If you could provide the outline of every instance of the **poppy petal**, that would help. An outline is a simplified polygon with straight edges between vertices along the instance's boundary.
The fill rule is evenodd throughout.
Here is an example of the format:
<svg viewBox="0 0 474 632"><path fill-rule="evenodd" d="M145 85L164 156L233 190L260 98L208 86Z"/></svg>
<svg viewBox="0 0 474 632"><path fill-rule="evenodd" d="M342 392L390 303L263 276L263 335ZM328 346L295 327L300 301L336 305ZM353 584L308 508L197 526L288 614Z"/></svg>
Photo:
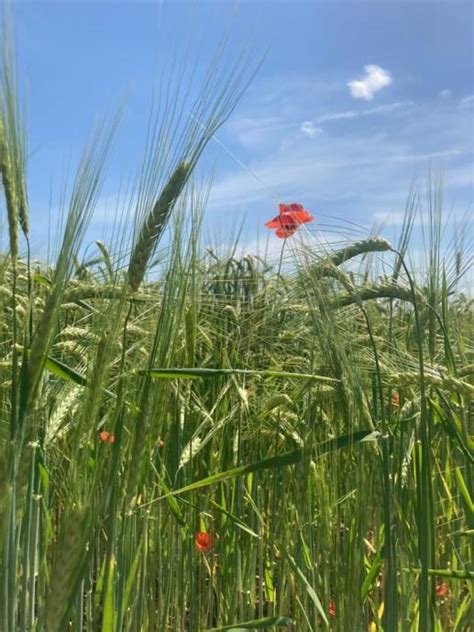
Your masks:
<svg viewBox="0 0 474 632"><path fill-rule="evenodd" d="M275 233L277 237L283 239L293 235L296 231L297 229L296 225L291 227L282 227L277 229Z"/></svg>
<svg viewBox="0 0 474 632"><path fill-rule="evenodd" d="M311 215L308 211L303 211L301 215L304 219L304 223L315 221L315 217Z"/></svg>
<svg viewBox="0 0 474 632"><path fill-rule="evenodd" d="M314 218L310 213L305 210L300 210L302 211L295 211L291 212L291 216L293 217L295 222L302 224L310 222L314 220Z"/></svg>
<svg viewBox="0 0 474 632"><path fill-rule="evenodd" d="M298 226L299 222L295 221L295 217L290 213L284 213L279 217L280 225L281 226L290 228Z"/></svg>
<svg viewBox="0 0 474 632"><path fill-rule="evenodd" d="M265 223L265 225L267 228L274 229L281 227L281 221L279 215L271 220Z"/></svg>
<svg viewBox="0 0 474 632"><path fill-rule="evenodd" d="M287 205L286 206L286 210L289 212L296 212L296 213L304 211L304 206L298 203L292 203Z"/></svg>

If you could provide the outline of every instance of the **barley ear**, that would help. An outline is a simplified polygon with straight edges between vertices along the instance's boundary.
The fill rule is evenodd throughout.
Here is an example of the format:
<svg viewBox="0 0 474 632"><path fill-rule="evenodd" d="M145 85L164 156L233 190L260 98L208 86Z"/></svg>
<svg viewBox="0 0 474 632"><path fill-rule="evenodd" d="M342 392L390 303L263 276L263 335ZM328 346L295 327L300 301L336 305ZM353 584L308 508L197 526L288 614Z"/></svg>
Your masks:
<svg viewBox="0 0 474 632"><path fill-rule="evenodd" d="M53 546L49 585L45 605L45 632L63 632L62 623L74 596L72 592L74 588L76 570L83 557L83 552L80 548L84 546L84 539L83 535L85 512L83 508L76 506L63 512L62 521L57 540Z"/></svg>
<svg viewBox="0 0 474 632"><path fill-rule="evenodd" d="M391 246L389 242L382 238L378 237L371 237L371 238L358 242L340 250L336 251L323 260L310 268L311 273L319 278L327 276L332 276L334 268L340 266L345 262L359 255L374 252L381 252L390 250Z"/></svg>
<svg viewBox="0 0 474 632"><path fill-rule="evenodd" d="M350 305L357 302L357 298L361 301L376 299L396 299L408 302L413 302L413 295L411 289L394 283L386 283L378 285L374 284L364 286L357 288L357 293L353 293L347 295L337 296L332 303L335 307L342 307ZM423 303L424 299L420 292L416 299Z"/></svg>
<svg viewBox="0 0 474 632"><path fill-rule="evenodd" d="M133 250L128 271L128 280L131 291L135 292L143 280L148 262L156 245L166 226L176 201L181 193L191 172L192 164L181 162L175 170L164 187L151 212L145 220Z"/></svg>
<svg viewBox="0 0 474 632"><path fill-rule="evenodd" d="M24 234L27 239L29 235L29 209L27 196L26 187L24 180L22 180L18 185L18 203L19 219L20 225Z"/></svg>
<svg viewBox="0 0 474 632"><path fill-rule="evenodd" d="M10 242L10 250L13 267L15 268L18 255L19 244L18 227L18 212L17 197L9 146L2 117L0 116L0 172L5 195L6 202Z"/></svg>

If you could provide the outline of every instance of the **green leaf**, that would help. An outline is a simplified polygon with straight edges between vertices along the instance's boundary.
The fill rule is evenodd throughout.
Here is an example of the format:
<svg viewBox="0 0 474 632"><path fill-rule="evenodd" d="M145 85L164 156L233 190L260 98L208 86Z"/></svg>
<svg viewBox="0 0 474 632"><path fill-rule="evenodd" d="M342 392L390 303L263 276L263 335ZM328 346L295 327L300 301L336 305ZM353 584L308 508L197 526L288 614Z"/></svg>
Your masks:
<svg viewBox="0 0 474 632"><path fill-rule="evenodd" d="M474 579L474 573L464 570L438 569L428 569L428 575L448 578L461 580ZM422 569L418 568L406 568L403 570L416 574L420 574Z"/></svg>
<svg viewBox="0 0 474 632"><path fill-rule="evenodd" d="M102 632L109 632L114 629L114 589L113 589L115 570L115 561L113 557L109 561L109 572L107 582L103 613L102 626Z"/></svg>
<svg viewBox="0 0 474 632"><path fill-rule="evenodd" d="M377 577L383 561L383 544L382 547L378 550L372 563L369 569L361 589L361 597L363 601L365 601Z"/></svg>
<svg viewBox="0 0 474 632"><path fill-rule="evenodd" d="M36 282L42 285L49 287L52 285L52 281L46 277L46 276L39 273L35 273L32 278Z"/></svg>
<svg viewBox="0 0 474 632"><path fill-rule="evenodd" d="M439 403L432 399L428 399L432 408L436 413L441 421L446 432L450 438L457 442L460 448L471 463L474 463L474 456L472 448L472 442L468 435L463 436L461 421L452 409L445 397L441 394L440 394L446 406L446 411L441 407Z"/></svg>
<svg viewBox="0 0 474 632"><path fill-rule="evenodd" d="M468 488L463 477L460 469L455 467L455 473L456 479L460 493L465 502L466 505L469 511L474 515L474 503L471 498Z"/></svg>
<svg viewBox="0 0 474 632"><path fill-rule="evenodd" d="M176 495L191 491L230 479L237 476L267 469L273 469L295 464L301 461L304 453L304 449L296 449L296 450L267 458L252 464L244 465L222 472L209 476L179 489L167 493L160 497L160 499L165 498L171 494ZM330 440L322 443L317 446L317 457L321 456L327 453L351 446L358 443L377 440L382 434L378 431L366 430L362 430Z"/></svg>
<svg viewBox="0 0 474 632"><path fill-rule="evenodd" d="M184 487L168 493L175 495L198 489L244 474L257 471L287 466L297 463L301 460L303 451L300 449L294 451L268 458L252 464L240 466L226 471L215 474L190 484ZM160 497L164 499L167 495Z"/></svg>
<svg viewBox="0 0 474 632"><path fill-rule="evenodd" d="M224 369L198 368L171 368L167 369L159 368L136 370L136 375L147 376L156 379L199 379L235 375L250 375L274 378L290 378L305 379L313 381L318 381L336 383L340 380L330 377L311 374L290 372L271 370L266 370Z"/></svg>
<svg viewBox="0 0 474 632"><path fill-rule="evenodd" d="M98 575L96 584L95 588L94 603L95 608L99 610L101 601L104 588L105 575L106 571L106 559L104 558L102 562L100 570Z"/></svg>
<svg viewBox="0 0 474 632"><path fill-rule="evenodd" d="M179 507L177 500L174 498L171 490L166 483L163 477L161 477L156 471L155 475L156 474L159 484L165 491L165 496L168 503L171 511L176 519L179 525L183 528L187 530L189 528L183 515Z"/></svg>
<svg viewBox="0 0 474 632"><path fill-rule="evenodd" d="M259 534L258 534L245 524L245 523L232 513L228 511L211 498L210 497L209 501L211 505L230 519L235 525L237 527L241 529L250 535L255 538L260 538Z"/></svg>
<svg viewBox="0 0 474 632"><path fill-rule="evenodd" d="M329 622L327 618L326 613L314 589L311 585L306 577L292 556L288 553L286 553L286 556L294 570L295 570L305 586L307 592L324 621L327 627L329 627Z"/></svg>
<svg viewBox="0 0 474 632"><path fill-rule="evenodd" d="M317 446L316 447L318 457L324 454L353 446L354 444L377 441L382 437L382 433L375 430L366 430L358 431L329 440Z"/></svg>
<svg viewBox="0 0 474 632"><path fill-rule="evenodd" d="M279 627L292 625L293 621L288 617L271 617L239 623L227 625L216 628L208 629L201 632L224 632L222 631L236 632L243 630L265 629L274 626Z"/></svg>
<svg viewBox="0 0 474 632"><path fill-rule="evenodd" d="M41 483L43 492L47 492L49 485L49 475L48 471L45 466L41 463L38 463L38 470Z"/></svg>
<svg viewBox="0 0 474 632"><path fill-rule="evenodd" d="M469 621L473 618L469 616L472 614L471 609L472 602L471 599L471 591L466 591L465 598L461 601L460 605L456 608L455 617L452 628L453 632L466 632L466 630L469 630Z"/></svg>
<svg viewBox="0 0 474 632"><path fill-rule="evenodd" d="M474 529L468 529L466 530L461 530L453 532L449 535L453 536L455 535L464 536L474 536Z"/></svg>
<svg viewBox="0 0 474 632"><path fill-rule="evenodd" d="M125 588L122 599L121 608L122 620L127 610L130 598L132 588L136 577L137 570L142 550L143 539L142 541L141 539L138 546L125 584Z"/></svg>
<svg viewBox="0 0 474 632"><path fill-rule="evenodd" d="M46 360L46 368L51 372L57 376L67 381L73 382L79 385L86 386L86 381L85 377L69 367L63 363L48 356Z"/></svg>

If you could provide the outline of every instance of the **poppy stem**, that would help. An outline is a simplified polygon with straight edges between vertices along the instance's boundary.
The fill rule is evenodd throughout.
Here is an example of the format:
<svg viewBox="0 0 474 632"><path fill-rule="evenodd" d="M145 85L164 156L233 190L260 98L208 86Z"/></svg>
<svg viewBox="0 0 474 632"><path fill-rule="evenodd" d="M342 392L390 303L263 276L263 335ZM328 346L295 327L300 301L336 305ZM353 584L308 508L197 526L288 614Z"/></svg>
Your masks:
<svg viewBox="0 0 474 632"><path fill-rule="evenodd" d="M283 258L285 247L287 240L287 238L286 237L283 241L282 248L280 254L278 269L277 273L277 277L280 277L281 273Z"/></svg>

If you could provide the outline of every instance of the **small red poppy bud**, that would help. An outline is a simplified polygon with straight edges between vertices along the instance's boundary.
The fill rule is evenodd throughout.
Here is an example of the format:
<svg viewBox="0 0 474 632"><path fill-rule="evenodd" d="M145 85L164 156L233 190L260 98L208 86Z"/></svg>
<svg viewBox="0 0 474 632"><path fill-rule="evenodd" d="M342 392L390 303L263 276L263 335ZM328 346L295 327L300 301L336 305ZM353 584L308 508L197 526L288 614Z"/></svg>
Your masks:
<svg viewBox="0 0 474 632"><path fill-rule="evenodd" d="M328 609L330 616L335 617L336 615L336 605L334 601L335 600L330 600L329 603Z"/></svg>
<svg viewBox="0 0 474 632"><path fill-rule="evenodd" d="M436 596L438 597L442 597L446 595L449 591L449 587L447 583L448 582L441 582L443 583L437 585L436 588Z"/></svg>
<svg viewBox="0 0 474 632"><path fill-rule="evenodd" d="M391 398L391 402L393 407L398 407L400 404L400 396L398 392L396 390L394 393L393 391Z"/></svg>
<svg viewBox="0 0 474 632"><path fill-rule="evenodd" d="M99 433L100 440L104 443L108 443L113 444L115 443L115 436L114 434L104 430Z"/></svg>
<svg viewBox="0 0 474 632"><path fill-rule="evenodd" d="M195 546L198 551L207 552L211 551L212 543L212 537L209 533L205 532L198 532L195 537Z"/></svg>

